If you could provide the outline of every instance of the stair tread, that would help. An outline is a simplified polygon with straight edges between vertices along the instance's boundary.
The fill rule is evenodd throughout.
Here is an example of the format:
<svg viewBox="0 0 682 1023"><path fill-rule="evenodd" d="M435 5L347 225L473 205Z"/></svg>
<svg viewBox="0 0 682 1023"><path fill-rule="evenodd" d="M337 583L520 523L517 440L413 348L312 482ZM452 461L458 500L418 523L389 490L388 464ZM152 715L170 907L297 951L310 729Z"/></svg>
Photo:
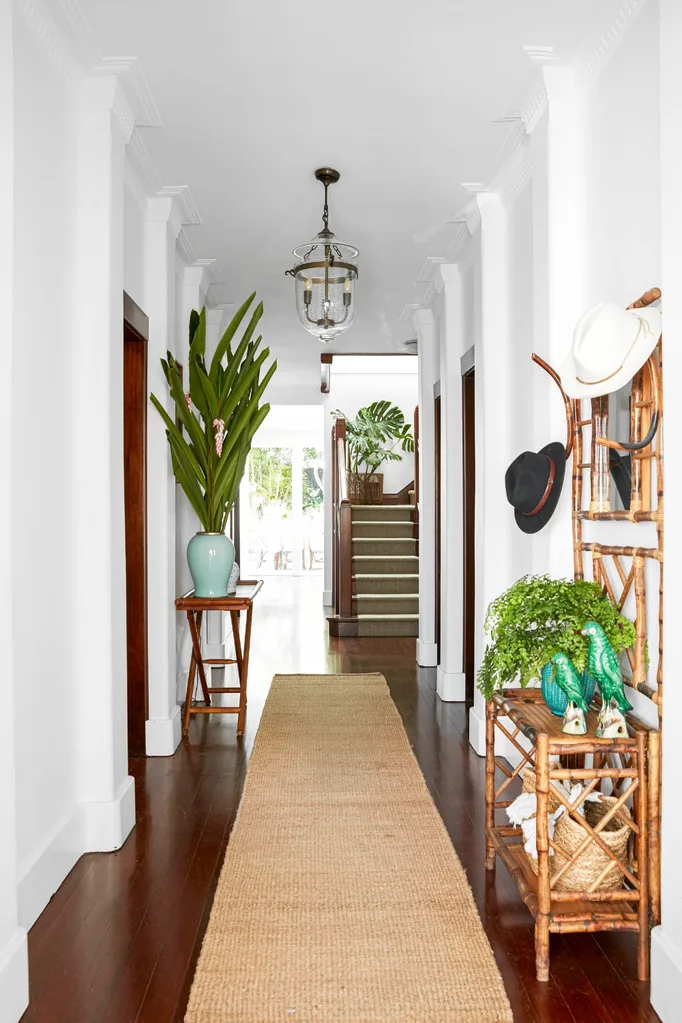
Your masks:
<svg viewBox="0 0 682 1023"><path fill-rule="evenodd" d="M383 508L400 509L404 510L408 509L412 510L414 506L409 504L372 505L368 504L364 505L352 504L350 508L355 509L375 508L379 509Z"/></svg>
<svg viewBox="0 0 682 1023"><path fill-rule="evenodd" d="M358 536L352 535L351 539L354 542L385 543L393 543L397 542L408 543L415 543L415 537L374 537Z"/></svg>
<svg viewBox="0 0 682 1023"><path fill-rule="evenodd" d="M417 593L390 592L386 593L377 593L370 592L366 593L353 594L353 599L382 600L391 600L395 599L404 600L411 600L418 599L419 594Z"/></svg>
<svg viewBox="0 0 682 1023"><path fill-rule="evenodd" d="M382 560L386 561L405 560L410 560L417 561L419 560L417 555L392 555L352 555L352 560Z"/></svg>
<svg viewBox="0 0 682 1023"><path fill-rule="evenodd" d="M404 620L417 621L419 617L416 613L412 613L393 614L388 613L384 614L359 614L355 616L360 620L383 620L387 621Z"/></svg>
<svg viewBox="0 0 682 1023"><path fill-rule="evenodd" d="M394 579L418 579L418 573L356 573L351 577L354 579Z"/></svg>

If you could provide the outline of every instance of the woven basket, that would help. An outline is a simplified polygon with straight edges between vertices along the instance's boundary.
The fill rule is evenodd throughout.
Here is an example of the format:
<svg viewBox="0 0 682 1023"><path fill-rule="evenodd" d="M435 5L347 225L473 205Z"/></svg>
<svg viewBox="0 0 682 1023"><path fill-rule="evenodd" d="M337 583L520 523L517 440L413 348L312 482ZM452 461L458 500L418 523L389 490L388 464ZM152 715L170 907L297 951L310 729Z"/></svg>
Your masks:
<svg viewBox="0 0 682 1023"><path fill-rule="evenodd" d="M347 472L347 478L349 497L351 504L358 504L381 505L383 500L383 473L378 473L363 475Z"/></svg>
<svg viewBox="0 0 682 1023"><path fill-rule="evenodd" d="M587 891L610 861L610 857L591 839L578 859L559 879L554 890L580 892ZM571 856L587 837L587 832L566 810L557 821L552 842ZM631 828L616 814L598 834L621 862L627 864ZM587 822L593 829L617 801L615 797L602 796L599 801L585 801L583 805ZM614 891L623 887L624 876L615 863L593 891ZM554 876L568 860L555 849L554 854L549 857L550 877ZM527 767L523 773L523 792L535 792L535 772ZM551 786L548 800L549 812L553 813L562 803L552 795ZM529 862L534 873L538 873L538 860L527 853ZM620 809L620 813L632 817L624 804Z"/></svg>

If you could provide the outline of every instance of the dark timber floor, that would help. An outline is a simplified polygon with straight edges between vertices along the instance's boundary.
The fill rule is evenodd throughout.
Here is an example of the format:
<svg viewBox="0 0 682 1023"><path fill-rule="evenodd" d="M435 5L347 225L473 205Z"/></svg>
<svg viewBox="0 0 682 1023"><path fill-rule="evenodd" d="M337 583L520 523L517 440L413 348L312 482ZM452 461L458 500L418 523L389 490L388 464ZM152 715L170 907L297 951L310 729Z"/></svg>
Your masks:
<svg viewBox="0 0 682 1023"><path fill-rule="evenodd" d="M290 672L383 671L429 787L465 868L504 979L517 1023L630 1023L659 1020L649 1005L648 986L635 981L635 936L602 934L552 937L551 980L546 986L535 982L532 921L502 864L493 875L484 870L483 808L484 766L468 745L466 706L440 703L435 692L435 670L415 666L413 639L327 639L317 579L298 580L268 579L255 612L247 732L243 745L235 742L235 718L193 719L189 740L173 757L131 761L137 794L137 825L122 850L114 854L90 854L81 859L29 933L31 1005L23 1020L56 1023L174 1023L182 1020L194 968L208 918L217 877L236 814L249 755L272 673Z"/></svg>

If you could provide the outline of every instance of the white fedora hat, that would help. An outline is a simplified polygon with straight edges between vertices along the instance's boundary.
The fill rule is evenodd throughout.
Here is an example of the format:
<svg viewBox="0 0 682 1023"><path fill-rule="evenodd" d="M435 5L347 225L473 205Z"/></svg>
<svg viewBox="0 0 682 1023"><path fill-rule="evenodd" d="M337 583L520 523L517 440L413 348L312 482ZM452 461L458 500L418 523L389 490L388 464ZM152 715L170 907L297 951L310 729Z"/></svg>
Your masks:
<svg viewBox="0 0 682 1023"><path fill-rule="evenodd" d="M567 395L572 398L593 397L614 392L627 383L644 364L654 349L661 335L662 319L660 310L649 307L627 310L615 303L605 302L594 306L582 316L574 330L572 348L560 371L561 383Z"/></svg>

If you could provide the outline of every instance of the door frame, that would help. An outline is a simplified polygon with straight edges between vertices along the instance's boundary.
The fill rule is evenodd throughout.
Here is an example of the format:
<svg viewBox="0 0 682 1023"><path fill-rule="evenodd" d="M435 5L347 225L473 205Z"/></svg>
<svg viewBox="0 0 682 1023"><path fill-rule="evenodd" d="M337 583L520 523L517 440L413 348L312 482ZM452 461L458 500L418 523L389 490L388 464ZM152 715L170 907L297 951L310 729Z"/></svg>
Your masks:
<svg viewBox="0 0 682 1023"><path fill-rule="evenodd" d="M434 444L434 537L435 553L434 574L435 596L434 619L434 640L436 647L436 661L440 664L441 632L441 568L442 546L442 420L441 384L440 378L433 386Z"/></svg>
<svg viewBox="0 0 682 1023"><path fill-rule="evenodd" d="M148 360L149 318L129 295L124 292L123 309L123 363L124 377L123 396L125 540L126 558L127 688L128 751L131 756L145 756L148 707L147 519L147 458Z"/></svg>
<svg viewBox="0 0 682 1023"><path fill-rule="evenodd" d="M475 402L475 348L473 345L460 359L462 383L462 485L463 519L462 541L463 545L462 603L463 613L462 627L463 631L463 670L465 677L465 698L468 703L474 700L475 668L475 493L476 489Z"/></svg>

